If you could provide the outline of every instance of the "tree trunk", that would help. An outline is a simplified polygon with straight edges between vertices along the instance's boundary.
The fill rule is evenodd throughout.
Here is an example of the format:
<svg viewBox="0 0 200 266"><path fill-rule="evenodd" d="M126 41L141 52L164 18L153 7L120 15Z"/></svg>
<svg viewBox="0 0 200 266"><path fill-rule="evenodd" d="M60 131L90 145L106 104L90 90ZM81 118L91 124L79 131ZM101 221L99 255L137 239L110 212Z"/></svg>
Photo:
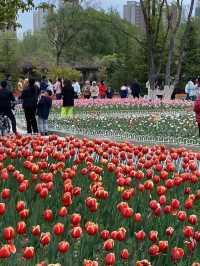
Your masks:
<svg viewBox="0 0 200 266"><path fill-rule="evenodd" d="M190 5L189 13L188 16L186 25L185 30L182 36L181 41L181 46L179 50L179 56L176 75L174 82L174 87L176 87L179 82L182 68L182 66L185 54L185 49L187 41L187 37L190 30L191 20L194 7L194 0L191 0Z"/></svg>
<svg viewBox="0 0 200 266"><path fill-rule="evenodd" d="M56 55L56 65L59 66L60 65L60 61L61 53L59 50Z"/></svg>

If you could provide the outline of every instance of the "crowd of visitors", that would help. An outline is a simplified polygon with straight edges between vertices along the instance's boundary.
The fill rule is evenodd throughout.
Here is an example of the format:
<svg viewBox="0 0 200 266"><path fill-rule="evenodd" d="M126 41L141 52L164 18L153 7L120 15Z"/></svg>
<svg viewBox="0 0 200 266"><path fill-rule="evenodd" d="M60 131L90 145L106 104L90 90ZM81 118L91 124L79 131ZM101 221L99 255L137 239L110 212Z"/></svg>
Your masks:
<svg viewBox="0 0 200 266"><path fill-rule="evenodd" d="M187 83L185 87L185 92L187 96L186 95L186 100L190 100L195 101L198 97L200 94L200 78L190 78Z"/></svg>
<svg viewBox="0 0 200 266"><path fill-rule="evenodd" d="M87 99L108 98L113 98L113 90L105 85L103 80L98 83L95 81L85 81L84 85L81 87L78 81L74 80L72 81L59 78L53 83L52 80L48 80L45 76L39 81L32 78L26 79L20 79L18 82L15 90L11 91L11 85L9 80L2 81L0 85L0 115L5 115L10 119L12 126L12 130L15 134L17 132L16 125L16 120L13 111L14 104L17 102L22 102L27 128L27 133L29 134L40 133L47 136L48 130L48 118L52 104L52 99L62 100L61 117L64 118L73 116L74 99L83 98ZM189 100L195 101L194 107L194 111L196 114L196 119L199 129L199 136L200 134L200 78L198 79L189 79L188 83L186 84L185 91L187 95L186 99ZM139 98L141 90L140 84L136 80L131 84L124 83L121 87L119 92L120 98L126 98L130 96L134 98Z"/></svg>

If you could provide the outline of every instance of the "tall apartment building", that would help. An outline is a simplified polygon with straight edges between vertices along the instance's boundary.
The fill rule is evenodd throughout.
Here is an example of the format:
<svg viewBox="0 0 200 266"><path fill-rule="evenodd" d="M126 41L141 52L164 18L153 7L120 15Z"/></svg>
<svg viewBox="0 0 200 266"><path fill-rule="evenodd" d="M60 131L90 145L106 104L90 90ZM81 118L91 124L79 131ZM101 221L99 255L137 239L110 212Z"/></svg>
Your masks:
<svg viewBox="0 0 200 266"><path fill-rule="evenodd" d="M41 30L45 25L46 18L48 15L49 10L40 8L35 11L34 10L33 17L33 32L37 32Z"/></svg>
<svg viewBox="0 0 200 266"><path fill-rule="evenodd" d="M135 1L127 1L127 4L124 5L123 12L123 18L127 21L143 30L145 30L145 26L144 19L140 3Z"/></svg>

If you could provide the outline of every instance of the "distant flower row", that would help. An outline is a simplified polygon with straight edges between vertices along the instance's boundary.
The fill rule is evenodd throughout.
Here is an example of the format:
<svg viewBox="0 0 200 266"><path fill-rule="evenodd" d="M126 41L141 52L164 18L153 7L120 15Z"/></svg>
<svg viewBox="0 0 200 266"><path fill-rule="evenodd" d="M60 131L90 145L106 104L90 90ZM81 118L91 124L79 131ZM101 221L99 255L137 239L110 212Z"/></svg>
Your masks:
<svg viewBox="0 0 200 266"><path fill-rule="evenodd" d="M115 98L111 99L94 99L96 100L90 99L79 99L75 100L75 106L78 107L95 107L93 106L102 107L112 106L115 107L121 106L130 107L142 107L140 106L147 107L158 108L162 107L165 108L170 106L175 108L178 107L183 108L192 106L192 102L188 101L180 100L156 100L150 101L142 98L138 100L131 98L124 99L118 98ZM53 102L53 106L56 107L60 107L62 104L62 100L56 100L54 101ZM17 109L21 109L21 105L17 105Z"/></svg>

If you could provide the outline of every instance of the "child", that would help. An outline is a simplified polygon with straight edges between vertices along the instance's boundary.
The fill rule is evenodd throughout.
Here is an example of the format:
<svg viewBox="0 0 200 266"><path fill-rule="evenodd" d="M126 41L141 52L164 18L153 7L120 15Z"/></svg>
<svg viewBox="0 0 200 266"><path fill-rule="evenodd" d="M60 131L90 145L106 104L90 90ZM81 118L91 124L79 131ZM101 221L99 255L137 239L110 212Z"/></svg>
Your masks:
<svg viewBox="0 0 200 266"><path fill-rule="evenodd" d="M194 104L194 110L196 117L196 121L198 125L199 131L199 138L200 136L200 94Z"/></svg>
<svg viewBox="0 0 200 266"><path fill-rule="evenodd" d="M48 118L52 104L51 93L50 91L41 91L41 93L37 106L38 123L38 127L39 133L41 133L43 135L47 135L48 131Z"/></svg>

